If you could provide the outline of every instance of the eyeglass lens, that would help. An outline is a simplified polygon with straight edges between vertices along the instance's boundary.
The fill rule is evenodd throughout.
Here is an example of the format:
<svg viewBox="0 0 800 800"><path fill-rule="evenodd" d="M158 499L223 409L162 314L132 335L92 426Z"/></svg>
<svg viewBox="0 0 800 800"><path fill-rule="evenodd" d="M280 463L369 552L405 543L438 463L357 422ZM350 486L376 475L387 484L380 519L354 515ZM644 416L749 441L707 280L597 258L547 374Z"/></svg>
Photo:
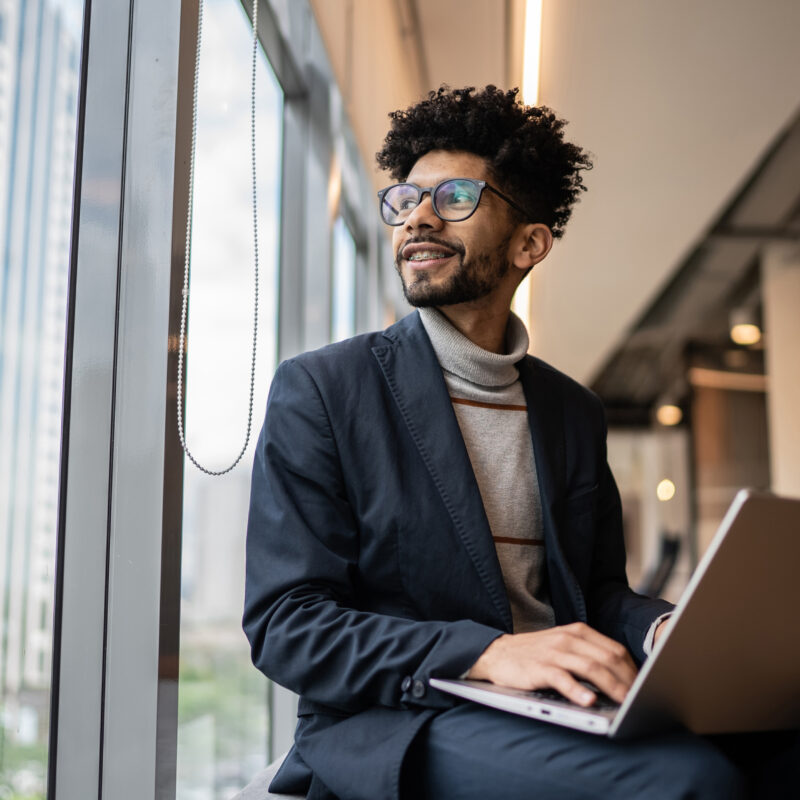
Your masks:
<svg viewBox="0 0 800 800"><path fill-rule="evenodd" d="M481 196L481 187L473 181L466 179L451 179L440 184L433 189L432 202L435 212L442 218L449 221L459 221L466 218L475 210ZM383 196L381 207L383 218L389 224L403 223L421 201L421 190L413 184L405 183L390 187Z"/></svg>

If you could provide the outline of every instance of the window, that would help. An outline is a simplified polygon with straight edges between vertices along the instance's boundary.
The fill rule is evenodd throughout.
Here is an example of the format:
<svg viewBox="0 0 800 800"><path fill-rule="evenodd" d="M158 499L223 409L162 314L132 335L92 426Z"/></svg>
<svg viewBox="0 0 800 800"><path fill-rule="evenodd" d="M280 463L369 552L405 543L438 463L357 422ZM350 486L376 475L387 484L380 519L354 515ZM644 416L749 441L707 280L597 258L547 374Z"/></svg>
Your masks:
<svg viewBox="0 0 800 800"><path fill-rule="evenodd" d="M306 4L260 0L261 31L280 83L259 51L257 119L260 280L259 353L250 446L235 470L212 479L181 460L175 427L176 331L181 302L180 217L185 208L187 95L192 79L191 40L178 35L193 26L195 9L176 0L154 5L115 0L88 5L83 57L80 51L82 8L73 0L0 0L5 24L0 58L0 625L0 798L42 800L46 790L63 799L173 797L189 800L228 798L289 743L294 720L291 702L252 667L241 623L245 531L251 460L278 351L284 357L328 340L335 304L339 336L353 332L355 315L377 301L378 221L358 233L359 251L343 221L335 232L340 252L333 264L327 181L330 154L339 153L353 222L375 209L365 171L349 154L342 137L352 137L318 31ZM198 459L213 470L229 465L243 444L249 395L253 281L249 102L251 26L240 0L207 0L200 85L192 275L185 388L187 442ZM280 328L278 324L278 235L283 241ZM330 115L319 115L320 87L330 97ZM340 295L333 299L330 284L335 268ZM72 180L76 144L81 172ZM71 231L72 186L77 210Z"/></svg>
<svg viewBox="0 0 800 800"><path fill-rule="evenodd" d="M0 796L31 800L45 797L52 649L55 552L65 328L74 160L82 1L66 0L38 3L10 0L0 16L0 476L0 705Z"/></svg>
<svg viewBox="0 0 800 800"><path fill-rule="evenodd" d="M343 218L338 216L333 227L332 266L332 292L331 337L333 341L338 341L353 335L355 331L356 252L356 246L352 233Z"/></svg>
<svg viewBox="0 0 800 800"><path fill-rule="evenodd" d="M223 477L209 477L185 461L177 783L177 800L226 800L264 766L268 755L267 681L253 668L241 624L244 578L244 548L252 456L264 412L270 377L275 369L277 274L281 161L282 93L262 50L258 51L256 120L260 280L258 354L250 445L240 463ZM253 248L250 145L250 108L251 24L239 0L206 0L200 70L186 390L186 439L192 454L208 469L218 470L231 464L244 442L247 418L253 315Z"/></svg>

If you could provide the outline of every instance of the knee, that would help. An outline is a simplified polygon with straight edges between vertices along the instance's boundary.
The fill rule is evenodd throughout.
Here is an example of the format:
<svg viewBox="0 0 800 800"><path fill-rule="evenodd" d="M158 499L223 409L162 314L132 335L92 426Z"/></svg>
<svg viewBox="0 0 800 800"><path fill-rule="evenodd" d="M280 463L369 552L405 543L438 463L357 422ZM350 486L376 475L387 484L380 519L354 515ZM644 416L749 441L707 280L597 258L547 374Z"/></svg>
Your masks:
<svg viewBox="0 0 800 800"><path fill-rule="evenodd" d="M745 776L739 768L712 746L701 748L667 766L662 778L665 791L663 795L656 792L654 796L672 800L745 800L749 795L748 784Z"/></svg>

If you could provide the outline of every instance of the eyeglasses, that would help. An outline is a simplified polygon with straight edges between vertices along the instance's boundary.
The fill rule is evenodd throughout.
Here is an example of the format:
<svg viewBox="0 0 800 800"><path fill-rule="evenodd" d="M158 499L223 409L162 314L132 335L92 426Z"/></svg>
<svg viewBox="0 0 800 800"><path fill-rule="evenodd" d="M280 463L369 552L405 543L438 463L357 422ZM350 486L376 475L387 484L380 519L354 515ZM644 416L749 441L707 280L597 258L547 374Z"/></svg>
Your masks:
<svg viewBox="0 0 800 800"><path fill-rule="evenodd" d="M390 186L378 192L381 217L386 224L393 226L401 226L420 203L425 194L430 194L433 211L440 219L450 222L464 221L475 213L485 188L494 193L527 218L527 213L511 199L484 181L465 178L450 178L430 187L420 187L412 183L401 183Z"/></svg>

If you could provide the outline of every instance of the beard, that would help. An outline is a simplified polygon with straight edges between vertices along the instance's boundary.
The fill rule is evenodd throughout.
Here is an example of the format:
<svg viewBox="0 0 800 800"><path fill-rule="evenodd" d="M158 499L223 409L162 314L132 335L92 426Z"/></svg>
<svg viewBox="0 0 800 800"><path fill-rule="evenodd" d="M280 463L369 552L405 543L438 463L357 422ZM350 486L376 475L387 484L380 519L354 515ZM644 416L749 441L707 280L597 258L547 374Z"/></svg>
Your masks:
<svg viewBox="0 0 800 800"><path fill-rule="evenodd" d="M417 308L454 305L478 300L490 294L499 284L510 268L507 253L511 238L510 234L492 251L482 252L465 261L463 252L457 251L458 263L452 273L442 283L434 283L430 274L426 271L413 274L411 281L407 282L396 260L395 266L401 279L404 296L409 304Z"/></svg>

